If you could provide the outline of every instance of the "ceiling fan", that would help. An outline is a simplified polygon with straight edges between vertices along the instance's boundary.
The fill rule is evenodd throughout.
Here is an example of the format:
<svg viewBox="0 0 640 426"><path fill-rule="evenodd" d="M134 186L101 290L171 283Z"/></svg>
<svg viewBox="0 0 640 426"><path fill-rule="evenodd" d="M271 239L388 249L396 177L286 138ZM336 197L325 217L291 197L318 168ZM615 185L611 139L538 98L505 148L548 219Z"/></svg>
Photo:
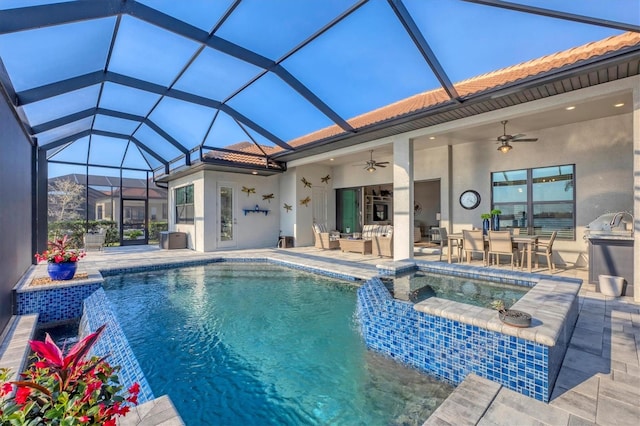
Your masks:
<svg viewBox="0 0 640 426"><path fill-rule="evenodd" d="M501 144L498 148L498 152L499 151L506 154L513 148L510 144L510 142L534 142L538 140L538 138L523 138L527 135L521 134L511 135L506 133L506 129L507 119L500 122L503 126L503 135L497 136L497 142Z"/></svg>
<svg viewBox="0 0 640 426"><path fill-rule="evenodd" d="M375 171L377 166L378 167L384 168L390 162L386 161L382 162L378 162L373 160L373 150L371 150L370 153L370 160L369 160L364 164L357 164L355 165L360 166L365 165L364 169L371 173Z"/></svg>

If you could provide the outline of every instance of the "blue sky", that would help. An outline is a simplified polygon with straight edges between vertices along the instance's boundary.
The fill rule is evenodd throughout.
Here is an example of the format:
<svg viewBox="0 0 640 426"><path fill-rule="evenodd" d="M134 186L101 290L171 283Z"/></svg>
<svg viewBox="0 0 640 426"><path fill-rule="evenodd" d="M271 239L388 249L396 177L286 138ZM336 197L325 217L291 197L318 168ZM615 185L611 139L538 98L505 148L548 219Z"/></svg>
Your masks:
<svg viewBox="0 0 640 426"><path fill-rule="evenodd" d="M438 82L385 0L370 0L335 26L289 57L283 56L355 3L347 0L251 0L242 2L216 32L217 36L276 61L341 117L347 119L421 92L439 87ZM264 74L261 68L210 48L201 51L198 43L129 16L123 16L108 70L162 85L175 84L173 88L223 102L285 142L332 124L331 120L272 72ZM404 0L405 5L450 79L454 82L621 33L617 30L516 12L454 0ZM100 85L24 106L32 125L42 124L54 118L95 106L147 117L186 148L196 147L204 140L216 146L224 146L250 139L232 117L208 107L195 105L108 82L101 91ZM18 92L104 68L116 18L104 18L99 20L0 35L0 55ZM640 0L527 0L519 3L640 25ZM192 0L178 2L171 0L140 0L144 4L174 16L208 33L216 24L232 0ZM93 127L121 134L134 134L143 142L168 158L180 154L176 148L166 143L148 126L120 118L100 116ZM85 120L48 133L41 140L48 141L91 125L94 120ZM92 160L107 165L120 165L124 151L118 142L112 155L89 155ZM0 9L51 2L43 0L0 0ZM256 130L249 130L253 139L268 145L273 144ZM161 164L149 156L138 152L154 167ZM191 60L193 65L178 78L178 71ZM231 96L254 78L258 78L239 94Z"/></svg>

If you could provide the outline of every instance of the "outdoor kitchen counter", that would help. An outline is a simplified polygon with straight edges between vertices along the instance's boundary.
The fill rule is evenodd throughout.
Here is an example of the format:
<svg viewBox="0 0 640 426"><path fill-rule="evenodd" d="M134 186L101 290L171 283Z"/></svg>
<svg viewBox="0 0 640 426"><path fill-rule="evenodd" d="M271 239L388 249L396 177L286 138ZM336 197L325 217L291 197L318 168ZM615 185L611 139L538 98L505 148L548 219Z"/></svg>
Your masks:
<svg viewBox="0 0 640 426"><path fill-rule="evenodd" d="M633 257L634 245L634 240L633 236L628 234L622 235L617 235L613 234L593 235L588 236L589 246L589 282L597 285L597 291L599 291L598 285L599 279L599 275L608 275L622 277L627 281L626 290L622 295L633 296L634 270L634 261Z"/></svg>

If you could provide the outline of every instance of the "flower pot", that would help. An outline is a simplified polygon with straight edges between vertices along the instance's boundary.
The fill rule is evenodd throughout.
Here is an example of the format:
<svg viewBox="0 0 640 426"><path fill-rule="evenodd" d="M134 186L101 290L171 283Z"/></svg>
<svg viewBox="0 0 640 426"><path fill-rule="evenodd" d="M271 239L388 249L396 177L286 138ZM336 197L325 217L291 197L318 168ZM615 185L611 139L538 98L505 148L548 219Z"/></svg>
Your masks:
<svg viewBox="0 0 640 426"><path fill-rule="evenodd" d="M77 262L66 262L62 263L48 263L48 268L47 268L49 276L52 280L70 280L74 277L77 267Z"/></svg>
<svg viewBox="0 0 640 426"><path fill-rule="evenodd" d="M624 278L622 277L607 275L599 275L599 283L600 291L603 295L615 297L621 297L624 285Z"/></svg>
<svg viewBox="0 0 640 426"><path fill-rule="evenodd" d="M490 227L490 220L488 219L483 219L483 235L487 235Z"/></svg>
<svg viewBox="0 0 640 426"><path fill-rule="evenodd" d="M500 229L500 219L499 215L493 215L491 220L492 222L492 230L497 231L501 230Z"/></svg>
<svg viewBox="0 0 640 426"><path fill-rule="evenodd" d="M530 314L521 311L515 310L508 310L504 313L500 312L499 315L499 319L504 323L511 326L525 328L530 326L532 318Z"/></svg>

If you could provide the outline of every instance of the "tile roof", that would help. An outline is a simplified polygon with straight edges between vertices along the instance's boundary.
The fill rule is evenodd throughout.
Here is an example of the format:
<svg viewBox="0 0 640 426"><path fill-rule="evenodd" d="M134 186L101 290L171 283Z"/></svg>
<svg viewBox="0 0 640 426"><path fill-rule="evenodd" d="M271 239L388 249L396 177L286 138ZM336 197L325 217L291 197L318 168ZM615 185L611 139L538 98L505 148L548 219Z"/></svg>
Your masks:
<svg viewBox="0 0 640 426"><path fill-rule="evenodd" d="M581 61L640 44L640 33L627 32L622 34L542 57L474 77L454 84L459 95L464 98L489 89L494 89L501 86L567 66ZM444 89L440 88L418 94L366 113L348 120L349 124L356 129L436 106L450 100ZM332 125L288 142L292 147L298 147L316 141L340 134L345 133L338 125Z"/></svg>
<svg viewBox="0 0 640 426"><path fill-rule="evenodd" d="M461 99L492 89L524 79L539 75L609 53L633 46L640 45L640 33L628 32L622 34L521 63L464 80L454 84ZM450 100L444 89L440 88L414 95L391 104L349 119L348 123L356 130L371 125L437 106ZM346 134L344 130L335 124L287 142L292 147L299 147L317 141L341 134ZM244 163L264 165L264 161L253 157L217 152L210 157ZM230 149L253 153L262 154L256 146L248 141L226 147ZM284 148L261 146L267 154L282 152Z"/></svg>
<svg viewBox="0 0 640 426"><path fill-rule="evenodd" d="M241 153L254 154L264 156L264 154L270 155L281 150L280 147L273 147L261 145L259 147L255 144L251 142L245 141L225 147L225 150L242 151L235 153L213 149L204 154L204 157L209 159L225 161L250 165L263 166L265 165L265 161L264 157L259 157L252 155L244 155Z"/></svg>

